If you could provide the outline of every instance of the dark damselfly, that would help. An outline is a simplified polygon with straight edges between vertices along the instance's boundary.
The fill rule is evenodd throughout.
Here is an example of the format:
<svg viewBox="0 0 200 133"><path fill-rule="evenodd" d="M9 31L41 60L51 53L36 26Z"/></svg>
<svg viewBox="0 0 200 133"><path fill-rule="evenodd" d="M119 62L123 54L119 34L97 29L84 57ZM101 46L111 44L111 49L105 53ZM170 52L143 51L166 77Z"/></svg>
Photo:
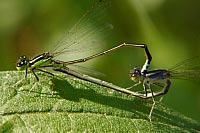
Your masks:
<svg viewBox="0 0 200 133"><path fill-rule="evenodd" d="M124 43L105 51L95 55L94 55L84 59L87 60L98 57L99 56L107 54L123 47L144 48L145 52L146 60L142 68L138 66L134 67L130 72L130 79L137 83L130 87L126 88L120 87L111 83L91 77L87 75L79 73L70 69L66 67L56 67L52 68L56 71L59 71L79 78L88 81L92 82L96 84L104 86L120 92L123 93L145 99L152 98L153 102L150 112L149 117L150 121L151 119L151 115L153 111L155 105L155 101L154 97L155 97L166 94L168 91L170 87L171 83L171 79L177 79L190 80L196 83L200 84L200 56L189 59L183 61L173 67L169 69L159 69L148 71L152 58L152 57L150 53L146 44L128 44ZM129 89L130 89L142 83L143 85L144 93L130 91ZM154 92L151 86L152 85L154 85L159 87L162 88L160 91Z"/></svg>

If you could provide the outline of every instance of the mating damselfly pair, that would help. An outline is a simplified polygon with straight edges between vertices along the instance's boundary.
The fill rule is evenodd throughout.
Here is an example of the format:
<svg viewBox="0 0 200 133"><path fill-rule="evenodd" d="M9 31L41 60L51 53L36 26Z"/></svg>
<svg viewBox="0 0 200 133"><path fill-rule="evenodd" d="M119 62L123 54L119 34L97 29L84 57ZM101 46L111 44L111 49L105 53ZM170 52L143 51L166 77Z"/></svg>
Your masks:
<svg viewBox="0 0 200 133"><path fill-rule="evenodd" d="M150 71L148 71L152 58L147 46L147 45L143 44L127 43L129 44L124 43L112 48L107 50L84 58L67 61L59 60L55 58L59 55L67 53L70 49L79 50L84 47L91 46L91 42L93 45L97 45L97 41L89 40L88 37L95 33L96 35L96 31L92 31L88 32L84 31L80 31L82 24L86 24L85 20L86 21L91 20L96 20L95 24L99 29L100 32L103 33L113 26L107 23L102 23L96 19L100 16L96 12L103 12L103 11L108 3L104 1L99 1L95 7L91 11L87 12L69 33L75 37L71 37L71 40L76 39L73 43L69 43L65 40L66 38L63 39L60 44L57 45L54 52L46 52L39 55L32 59L30 59L25 56L20 57L17 63L17 70L25 70L27 75L28 71L31 71L35 76L38 81L40 79L34 71L41 71L53 75L55 75L44 68L51 68L55 71L57 71L68 74L87 81L104 86L123 93L145 99L149 98L153 98L153 105L150 112L149 117L150 119L155 103L154 97L162 95L167 93L171 84L170 78L176 78L191 79L199 83L199 61L199 57L193 59L187 60L179 64L175 67L169 70L165 69L161 69ZM143 48L145 51L146 61L142 68L137 66L132 69L130 73L131 80L138 82L132 86L128 88L120 87L111 83L80 73L68 67L70 66L79 63L88 61L107 54L123 47ZM143 85L144 93L134 92L128 89L142 83ZM152 91L151 85L155 85L163 88L157 92ZM193 63L197 63L196 69L193 69ZM87 38L88 43L83 41L83 38ZM87 28L90 27L88 23ZM94 13L93 10L97 10ZM178 69L183 68L184 69Z"/></svg>

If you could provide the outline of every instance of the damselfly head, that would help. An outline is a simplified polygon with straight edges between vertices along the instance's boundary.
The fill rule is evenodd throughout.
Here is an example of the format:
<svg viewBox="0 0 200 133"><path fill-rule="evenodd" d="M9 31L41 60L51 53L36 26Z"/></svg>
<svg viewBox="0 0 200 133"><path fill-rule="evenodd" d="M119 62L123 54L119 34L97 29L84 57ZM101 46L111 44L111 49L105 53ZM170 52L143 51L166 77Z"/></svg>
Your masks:
<svg viewBox="0 0 200 133"><path fill-rule="evenodd" d="M26 67L28 62L28 58L25 56L20 56L17 62L16 67L18 71L26 70L25 69Z"/></svg>
<svg viewBox="0 0 200 133"><path fill-rule="evenodd" d="M138 66L136 66L132 69L134 70L130 70L130 74L131 80L136 81L136 82L140 80L141 76L141 68Z"/></svg>

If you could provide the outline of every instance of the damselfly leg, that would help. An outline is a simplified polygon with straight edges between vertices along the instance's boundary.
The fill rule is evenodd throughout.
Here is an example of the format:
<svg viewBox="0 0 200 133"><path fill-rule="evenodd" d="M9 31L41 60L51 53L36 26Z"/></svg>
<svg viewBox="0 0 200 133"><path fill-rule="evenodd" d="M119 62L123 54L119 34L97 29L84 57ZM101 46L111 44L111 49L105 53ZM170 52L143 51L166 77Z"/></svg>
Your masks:
<svg viewBox="0 0 200 133"><path fill-rule="evenodd" d="M144 69L146 65L147 60L141 70L139 66L135 67L134 68L130 73L131 79L140 83L143 83L143 87L145 92L143 95L145 99L150 98L152 98L153 102L153 103L149 116L150 119L153 111L153 109L155 105L155 101L154 97L166 94L169 90L171 83L170 79L179 79L190 80L194 82L199 84L200 82L200 57L198 56L181 62L170 69L160 69L149 71ZM156 92L153 91L151 87L151 85L155 85L161 88L163 88L162 89ZM148 88L151 91L149 92L148 93Z"/></svg>

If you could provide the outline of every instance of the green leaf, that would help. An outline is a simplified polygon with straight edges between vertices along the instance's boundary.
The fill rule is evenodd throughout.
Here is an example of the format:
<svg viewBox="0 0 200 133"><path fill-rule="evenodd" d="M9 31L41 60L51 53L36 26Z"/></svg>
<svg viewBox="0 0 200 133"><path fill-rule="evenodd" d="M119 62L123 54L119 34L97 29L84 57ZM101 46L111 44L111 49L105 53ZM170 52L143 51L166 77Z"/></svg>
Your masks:
<svg viewBox="0 0 200 133"><path fill-rule="evenodd" d="M24 76L25 72L6 71L8 72L0 72L0 96L1 100L0 105L0 131L3 132L73 132L81 131L92 132L165 132L169 131L174 132L196 132L200 130L200 123L185 116L173 110L166 107L161 103L157 103L152 114L152 122L149 121L148 116L152 103L151 99L145 100L129 96L116 91L81 80L67 75L48 76L43 73L37 73L40 80L38 83L32 73L25 79Z"/></svg>

